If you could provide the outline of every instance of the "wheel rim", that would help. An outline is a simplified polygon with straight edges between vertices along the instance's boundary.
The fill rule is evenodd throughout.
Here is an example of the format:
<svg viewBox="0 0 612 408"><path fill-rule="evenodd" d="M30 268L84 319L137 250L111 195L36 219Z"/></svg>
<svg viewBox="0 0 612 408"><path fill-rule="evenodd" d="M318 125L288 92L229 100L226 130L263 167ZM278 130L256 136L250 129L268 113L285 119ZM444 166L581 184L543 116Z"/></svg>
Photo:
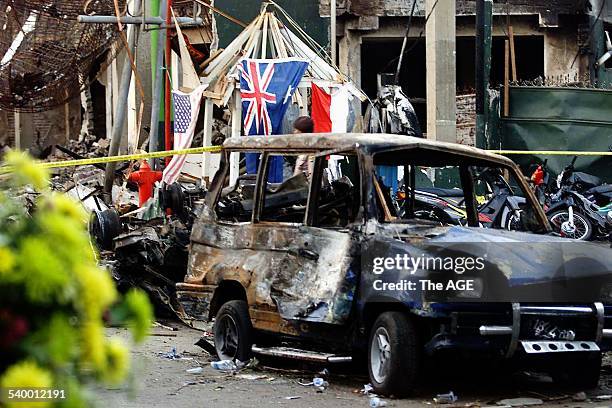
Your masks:
<svg viewBox="0 0 612 408"><path fill-rule="evenodd" d="M371 372L376 382L383 383L387 377L387 373L391 358L391 347L387 330L383 327L379 327L375 332L370 345L370 358Z"/></svg>
<svg viewBox="0 0 612 408"><path fill-rule="evenodd" d="M231 360L235 358L237 353L239 340L238 329L235 320L229 315L224 315L216 322L215 333L215 344L217 353L222 360Z"/></svg>
<svg viewBox="0 0 612 408"><path fill-rule="evenodd" d="M581 240L585 239L588 233L589 228L586 222L582 216L574 212L573 219L574 217L574 231L570 233L566 233L565 236L569 238ZM556 232L560 232L562 224L569 221L569 212L561 212L556 214L555 214L550 218L550 222L554 227Z"/></svg>

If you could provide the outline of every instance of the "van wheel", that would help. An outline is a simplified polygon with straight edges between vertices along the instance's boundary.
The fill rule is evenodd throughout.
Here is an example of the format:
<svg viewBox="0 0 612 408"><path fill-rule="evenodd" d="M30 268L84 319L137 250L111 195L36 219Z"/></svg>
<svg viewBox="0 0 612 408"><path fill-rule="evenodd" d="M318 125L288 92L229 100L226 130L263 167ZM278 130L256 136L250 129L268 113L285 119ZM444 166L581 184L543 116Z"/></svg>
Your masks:
<svg viewBox="0 0 612 408"><path fill-rule="evenodd" d="M370 380L376 393L401 397L409 394L413 391L419 375L422 357L415 326L409 318L400 312L384 312L377 318L370 331L368 361L368 368Z"/></svg>
<svg viewBox="0 0 612 408"><path fill-rule="evenodd" d="M581 389L593 389L597 387L599 383L602 361L602 352L588 352L582 353L578 352L556 361L556 365L553 368L553 372L552 376L554 381L565 386Z"/></svg>
<svg viewBox="0 0 612 408"><path fill-rule="evenodd" d="M252 337L252 326L248 310L248 306L246 302L242 300L232 300L223 304L219 310L215 318L214 329L214 341L217 354L220 360L235 360L246 361L251 357Z"/></svg>

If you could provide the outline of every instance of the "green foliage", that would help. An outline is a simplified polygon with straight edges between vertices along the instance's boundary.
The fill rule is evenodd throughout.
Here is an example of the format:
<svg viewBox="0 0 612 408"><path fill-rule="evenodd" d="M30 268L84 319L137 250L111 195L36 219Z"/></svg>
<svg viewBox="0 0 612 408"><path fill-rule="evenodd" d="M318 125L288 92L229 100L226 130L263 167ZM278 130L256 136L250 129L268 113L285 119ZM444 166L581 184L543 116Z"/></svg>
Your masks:
<svg viewBox="0 0 612 408"><path fill-rule="evenodd" d="M66 389L68 400L57 402L58 406L79 407L91 404L82 388L83 383L101 381L112 384L123 382L129 368L129 355L127 347L118 339L105 337L103 316L113 315L114 323L126 323L132 332L134 341L143 341L152 323L152 308L146 295L134 289L121 299L108 272L98 267L95 253L86 228L87 215L81 206L67 197L49 190L47 173L24 154L12 152L6 155L6 163L14 170L0 179L0 387L50 387ZM26 188L33 188L39 193L33 208L28 209L21 197Z"/></svg>

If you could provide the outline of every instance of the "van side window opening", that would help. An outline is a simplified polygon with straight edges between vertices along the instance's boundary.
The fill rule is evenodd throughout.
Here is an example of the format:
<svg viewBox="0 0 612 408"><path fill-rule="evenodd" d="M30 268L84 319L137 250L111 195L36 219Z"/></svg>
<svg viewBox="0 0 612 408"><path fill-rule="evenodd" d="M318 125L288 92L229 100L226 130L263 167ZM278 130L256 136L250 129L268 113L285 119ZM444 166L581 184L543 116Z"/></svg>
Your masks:
<svg viewBox="0 0 612 408"><path fill-rule="evenodd" d="M309 191L309 179L306 173L294 171L299 154L269 154L265 171L264 184L261 212L259 219L261 221L295 223L303 223L305 217Z"/></svg>
<svg viewBox="0 0 612 408"><path fill-rule="evenodd" d="M361 202L360 185L360 174L357 154L334 154L317 159L323 161L322 166L321 179L317 181L320 185L315 204L313 226L324 228L343 228L356 221Z"/></svg>
<svg viewBox="0 0 612 408"><path fill-rule="evenodd" d="M231 155L239 155L240 169L237 181L230 186L230 175L229 168L225 170L223 185L220 195L215 205L215 211L219 220L236 223L251 221L254 207L254 201L257 173L252 169L248 173L245 164L245 155L238 152L232 152ZM260 160L255 161L256 171L260 165ZM258 153L247 153L253 155L258 156Z"/></svg>

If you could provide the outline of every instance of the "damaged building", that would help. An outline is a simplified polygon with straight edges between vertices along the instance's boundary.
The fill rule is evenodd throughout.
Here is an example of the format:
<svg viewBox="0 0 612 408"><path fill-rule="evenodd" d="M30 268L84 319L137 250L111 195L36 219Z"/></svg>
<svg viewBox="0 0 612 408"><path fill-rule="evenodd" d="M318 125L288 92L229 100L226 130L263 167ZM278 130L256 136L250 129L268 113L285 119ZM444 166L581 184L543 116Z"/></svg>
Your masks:
<svg viewBox="0 0 612 408"><path fill-rule="evenodd" d="M377 74L395 72L403 38L413 12L406 49L398 82L412 102L422 125L435 118L428 118L428 87L434 88L435 84L428 85L427 71L436 65L436 47L443 46L451 47L456 56L454 73L451 66L446 68L447 72L438 72L437 84L456 89L456 139L450 141L473 145L475 129L474 92L475 86L475 28L476 0L441 1L417 0L413 11L410 0L337 0L337 29L338 65L372 98L376 97L378 83ZM609 30L612 19L612 7L605 2L582 0L547 1L495 0L493 4L492 45L490 85L494 90L504 83L504 43L513 27L517 80L534 80L538 78L564 84L593 80L609 73L594 72L593 63L602 54L601 43L605 37L602 30ZM320 0L320 16L330 17L330 0ZM444 21L442 16L447 8L456 8L456 21ZM426 17L435 20L431 30L425 28ZM591 29L598 24L603 25L596 29Z"/></svg>

